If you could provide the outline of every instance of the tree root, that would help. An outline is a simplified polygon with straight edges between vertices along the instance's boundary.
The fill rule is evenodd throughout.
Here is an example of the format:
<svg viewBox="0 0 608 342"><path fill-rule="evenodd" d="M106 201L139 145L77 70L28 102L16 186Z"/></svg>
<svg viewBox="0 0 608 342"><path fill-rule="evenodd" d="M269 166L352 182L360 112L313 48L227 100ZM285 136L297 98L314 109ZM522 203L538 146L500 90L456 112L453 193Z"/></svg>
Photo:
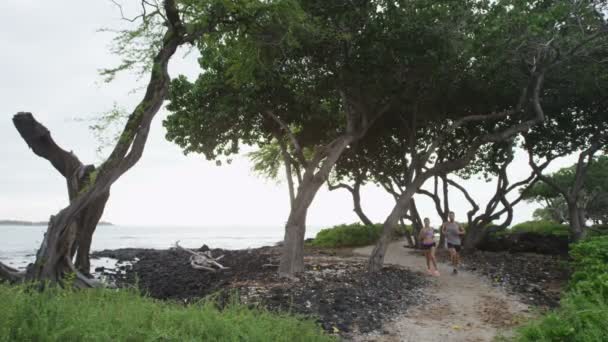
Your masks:
<svg viewBox="0 0 608 342"><path fill-rule="evenodd" d="M21 272L2 263L0 263L0 282L3 281L7 281L12 284L16 283L20 283L24 281L25 279L25 272Z"/></svg>
<svg viewBox="0 0 608 342"><path fill-rule="evenodd" d="M179 240L175 244L175 248L186 252L190 254L190 264L192 268L201 270L205 270L211 272L216 272L217 270L221 270L228 269L228 267L225 267L218 262L218 261L224 257L224 254L216 258L213 257L210 251L202 252L195 252L191 250L184 248L179 245Z"/></svg>

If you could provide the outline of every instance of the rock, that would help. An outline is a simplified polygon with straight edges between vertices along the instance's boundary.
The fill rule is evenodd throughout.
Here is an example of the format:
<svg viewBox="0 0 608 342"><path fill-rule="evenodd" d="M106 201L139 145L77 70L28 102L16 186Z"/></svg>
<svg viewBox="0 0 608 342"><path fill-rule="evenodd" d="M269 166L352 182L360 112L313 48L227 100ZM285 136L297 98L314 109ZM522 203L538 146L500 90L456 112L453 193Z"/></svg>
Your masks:
<svg viewBox="0 0 608 342"><path fill-rule="evenodd" d="M191 269L186 255L172 250L142 250L130 253L141 260L124 270L125 274L111 275L119 286L131 286L136 283L153 298L192 302L208 295L217 294L219 304L229 303L233 294L238 293L241 301L249 305L261 305L272 311L288 311L317 317L324 329L338 328L342 333L358 329L361 333L380 329L386 320L406 311L409 307L426 300L425 293L422 289L428 286L428 280L419 274L389 266L373 276L368 275L365 261L323 256L318 252L307 256L306 270L296 280L280 278L275 267L266 266L280 258L280 248L267 247L247 250L227 250L209 249L213 255L225 255L221 263L231 270L210 273Z"/></svg>

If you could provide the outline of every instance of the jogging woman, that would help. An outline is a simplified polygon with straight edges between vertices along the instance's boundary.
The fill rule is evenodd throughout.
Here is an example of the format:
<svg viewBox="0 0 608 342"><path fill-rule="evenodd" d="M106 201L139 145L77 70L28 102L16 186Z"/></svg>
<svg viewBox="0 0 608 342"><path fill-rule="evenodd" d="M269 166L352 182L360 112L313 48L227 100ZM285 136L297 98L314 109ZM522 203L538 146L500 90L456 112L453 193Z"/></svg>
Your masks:
<svg viewBox="0 0 608 342"><path fill-rule="evenodd" d="M439 276L440 274L437 267L435 255L435 251L436 245L434 235L435 234L434 230L430 225L430 221L427 217L424 220L424 228L420 230L419 237L419 241L421 241L421 246L424 251L426 259L427 268L427 272L432 275ZM433 268L430 268L432 264Z"/></svg>

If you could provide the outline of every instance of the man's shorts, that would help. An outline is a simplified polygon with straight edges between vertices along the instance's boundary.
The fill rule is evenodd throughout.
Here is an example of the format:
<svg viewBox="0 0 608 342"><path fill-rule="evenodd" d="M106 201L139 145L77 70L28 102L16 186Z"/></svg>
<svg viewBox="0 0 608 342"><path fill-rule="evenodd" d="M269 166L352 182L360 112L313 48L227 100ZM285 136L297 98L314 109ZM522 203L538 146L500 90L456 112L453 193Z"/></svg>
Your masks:
<svg viewBox="0 0 608 342"><path fill-rule="evenodd" d="M448 249L454 249L456 252L460 252L461 249L461 245L459 244L452 244L448 242L447 245L448 245Z"/></svg>

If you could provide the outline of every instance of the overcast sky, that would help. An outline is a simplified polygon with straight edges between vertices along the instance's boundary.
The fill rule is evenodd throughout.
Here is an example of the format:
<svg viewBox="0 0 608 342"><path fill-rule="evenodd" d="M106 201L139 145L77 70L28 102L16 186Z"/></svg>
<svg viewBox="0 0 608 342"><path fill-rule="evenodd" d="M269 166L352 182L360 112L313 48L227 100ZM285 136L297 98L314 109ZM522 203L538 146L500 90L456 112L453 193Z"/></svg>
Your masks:
<svg viewBox="0 0 608 342"><path fill-rule="evenodd" d="M117 8L108 0L64 0L59 2L38 0L1 0L0 5L0 95L0 219L44 220L67 204L67 194L64 180L47 161L35 156L20 137L11 122L12 115L19 111L29 111L50 130L56 142L65 149L72 150L85 163L99 163L100 159L96 152L98 142L88 128L88 122L76 119L91 118L110 109L114 103L129 109L140 100L142 93L129 93L139 85L134 76L124 75L111 84L104 84L98 73L99 68L115 66L118 58L109 52L110 34L97 32L99 28L124 26ZM139 225L270 225L281 227L288 215L288 195L284 185L266 181L252 174L250 161L240 156L232 165L219 167L197 155L184 156L178 147L166 141L161 123L167 113L163 109L155 119L144 155L140 162L113 186L104 219L120 224ZM324 189L317 196L309 212L309 225L327 225L356 221L348 192L329 192ZM377 187L366 187L363 191L363 208L374 221L382 221L393 207L393 200ZM186 56L182 50L170 65L171 76L183 73L194 77L198 71L194 56ZM474 197L483 200L491 196L494 185L475 180L464 183ZM526 177L529 171L525 157L520 155L509 171L514 181ZM438 224L439 220L431 203L421 199L419 205L422 215L431 217L433 224ZM454 196L452 205L459 219L464 220L468 205L461 197ZM534 207L523 203L516 210L515 222L529 220ZM551 171L563 166L571 159L553 164Z"/></svg>

